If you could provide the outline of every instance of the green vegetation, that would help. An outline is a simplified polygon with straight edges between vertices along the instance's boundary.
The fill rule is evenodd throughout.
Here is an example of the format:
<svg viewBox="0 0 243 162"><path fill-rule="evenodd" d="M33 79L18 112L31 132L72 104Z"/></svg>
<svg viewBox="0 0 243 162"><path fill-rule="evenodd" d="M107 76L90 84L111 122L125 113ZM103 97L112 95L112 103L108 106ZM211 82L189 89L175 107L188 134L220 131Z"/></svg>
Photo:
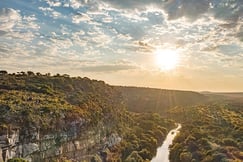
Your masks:
<svg viewBox="0 0 243 162"><path fill-rule="evenodd" d="M195 92L189 91L167 90L149 88L129 87L116 87L118 90L122 92L122 95L127 106L129 111L136 112L146 112L159 113L159 114L164 116L167 111L171 108L175 107L176 106L189 106L198 104L208 102L208 97L202 94Z"/></svg>
<svg viewBox="0 0 243 162"><path fill-rule="evenodd" d="M243 110L242 112L243 107L241 105L233 104L212 104L208 105L186 108L176 107L170 111L170 116L182 124L182 128L180 132L173 142L173 145L171 146L170 157L171 162L197 161L208 162L230 161L239 162L243 160Z"/></svg>
<svg viewBox="0 0 243 162"><path fill-rule="evenodd" d="M0 112L1 128L7 125L20 126L31 127L36 126L34 127L39 127L43 130L50 129L55 129L58 125L58 121L62 116L63 112L66 114L66 118L68 121L68 116L75 117L75 114L81 116L87 115L80 109L72 105L71 105L61 98L59 98L56 96L51 96L46 94L24 91L20 91L12 90L8 91L4 90L0 90Z"/></svg>
<svg viewBox="0 0 243 162"><path fill-rule="evenodd" d="M10 130L16 128L20 128L20 143L26 141L24 134L29 129L38 128L41 136L46 134L62 132L70 129L70 123L81 118L84 122L83 128L79 132L82 138L88 138L88 134L84 137L83 129L95 132L100 134L100 143L87 149L89 154L93 156L92 161L100 161L100 157L112 161L150 161L156 154L156 150L157 146L161 145L167 133L167 130L175 126L173 121L161 118L159 114L141 113L134 113L126 111L122 95L116 87L109 86L102 81L92 80L88 78L74 77L70 77L66 74L62 75L58 74L53 76L46 74L34 73L30 71L26 73L22 72L15 74L9 74L5 71L0 71L0 135L5 134ZM102 138L109 138L113 133L118 135L122 138L121 142L111 147L107 147L105 150L101 150L104 145L104 141L102 144ZM57 137L55 141L57 147L62 145L64 141ZM98 156L99 150L107 156ZM50 159L58 160L58 156Z"/></svg>
<svg viewBox="0 0 243 162"><path fill-rule="evenodd" d="M158 113L167 118L172 119L179 123L182 123L182 129L174 141L170 152L170 161L175 162L200 161L207 162L232 161L237 162L243 160L243 142L242 144L243 131L242 122L243 124L242 98L241 93L220 94L208 93L204 95L195 92L183 91L165 90L145 88L127 87L117 87L122 93L125 99L125 103L130 111L139 112L153 112ZM135 157L139 157L136 151L130 158L132 162ZM217 101L222 104L211 104ZM204 106L200 106L199 104L204 104Z"/></svg>
<svg viewBox="0 0 243 162"><path fill-rule="evenodd" d="M130 128L127 128L125 134L124 139L121 144L121 145L118 146L121 151L122 156L121 160L124 161L128 162L137 161L148 161L152 159L156 154L157 147L161 145L163 142L168 132L168 130L175 127L174 123L170 120L166 120L162 118L157 114L153 114L144 113L140 114L133 114L131 115L132 119Z"/></svg>
<svg viewBox="0 0 243 162"><path fill-rule="evenodd" d="M32 126L39 126L43 129L47 129L55 131L54 127L58 127L59 120L63 118L68 121L76 119L80 117L84 118L90 124L95 125L102 120L104 116L109 114L109 118L106 118L105 122L113 121L113 123L116 123L117 116L125 111L124 107L121 103L121 94L102 81L91 80L87 78L75 77L77 78L71 78L67 75L59 75L51 76L48 74L43 75L39 73L35 74L32 72L23 72L16 74L7 74L2 72L0 76L0 118L1 122L0 127L4 127L8 125L18 126L25 125L25 127Z"/></svg>
<svg viewBox="0 0 243 162"><path fill-rule="evenodd" d="M28 162L26 160L19 158L12 158L14 159L10 159L6 162Z"/></svg>
<svg viewBox="0 0 243 162"><path fill-rule="evenodd" d="M37 128L41 136L47 134L68 131L72 122L83 120L82 130L77 134L83 139L89 139L89 133L99 135L94 145L88 146L86 156L91 158L92 161L101 161L105 159L108 161L141 162L150 161L156 154L157 147L161 145L169 130L175 127L173 120L182 124L182 128L180 132L176 137L171 147L170 158L171 162L200 161L206 162L231 161L237 162L243 160L243 117L242 104L235 101L230 104L222 104L230 101L220 101L221 104L209 104L201 106L186 107L185 106L208 102L208 98L223 99L216 96L207 97L204 95L194 92L164 90L144 88L119 87L109 86L102 81L90 80L89 78L71 77L66 74L62 75L58 74L53 76L49 74L44 74L29 72L22 72L15 74L9 74L5 71L0 71L0 136L15 128L20 128L20 135L25 133L27 129ZM103 139L108 139L112 134L116 134L121 138L121 142L111 146L108 146ZM57 147L62 145L64 141L60 137L56 137L55 142ZM49 158L57 161L63 158L68 161L68 157L57 157ZM20 143L24 141L25 136L21 136ZM21 159L10 159L15 161ZM160 116L166 116L166 119Z"/></svg>

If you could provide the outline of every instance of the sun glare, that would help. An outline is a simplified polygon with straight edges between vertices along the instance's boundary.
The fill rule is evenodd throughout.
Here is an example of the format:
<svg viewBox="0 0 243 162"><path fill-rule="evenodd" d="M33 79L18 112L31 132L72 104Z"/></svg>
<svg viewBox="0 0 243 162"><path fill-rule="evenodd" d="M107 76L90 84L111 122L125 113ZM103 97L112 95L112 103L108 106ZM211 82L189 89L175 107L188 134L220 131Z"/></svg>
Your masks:
<svg viewBox="0 0 243 162"><path fill-rule="evenodd" d="M178 64L179 60L179 56L176 50L164 49L166 50L162 49L158 49L155 51L156 61L157 64L161 70L168 71L174 69Z"/></svg>

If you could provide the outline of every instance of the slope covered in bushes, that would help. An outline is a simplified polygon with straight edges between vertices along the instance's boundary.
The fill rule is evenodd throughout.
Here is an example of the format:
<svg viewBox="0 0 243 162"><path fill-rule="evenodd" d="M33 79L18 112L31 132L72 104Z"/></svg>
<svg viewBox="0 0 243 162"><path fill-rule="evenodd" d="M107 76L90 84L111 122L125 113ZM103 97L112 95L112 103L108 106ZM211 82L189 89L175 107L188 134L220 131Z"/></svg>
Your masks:
<svg viewBox="0 0 243 162"><path fill-rule="evenodd" d="M124 97L125 105L127 105L129 111L138 112L154 112L163 115L171 108L175 107L176 106L189 106L207 102L208 101L208 97L202 94L196 92L188 91L171 90L159 89L150 88L130 87L116 87L118 90L122 92L122 96Z"/></svg>
<svg viewBox="0 0 243 162"><path fill-rule="evenodd" d="M170 117L174 119L178 122L182 123L182 128L180 132L173 142L173 145L171 146L170 157L171 162L198 161L207 162L230 161L239 162L243 160L243 125L242 127L243 119L243 108L241 104L231 103L226 104L215 104L205 105L187 108L178 107L170 110Z"/></svg>
<svg viewBox="0 0 243 162"><path fill-rule="evenodd" d="M88 160L99 161L103 160L118 161L134 161L134 159L141 161L149 161L156 153L156 147L160 145L164 139L168 129L174 127L173 121L161 118L158 114L134 113L127 111L122 94L117 88L109 85L102 81L92 80L88 78L75 77L71 77L66 74L62 75L58 74L53 76L49 74L44 74L29 72L22 72L15 74L10 74L0 71L0 145L5 159L16 158L21 158L34 161L53 161L57 160L62 161L73 159L80 161ZM6 143L7 138L11 139L12 143Z"/></svg>

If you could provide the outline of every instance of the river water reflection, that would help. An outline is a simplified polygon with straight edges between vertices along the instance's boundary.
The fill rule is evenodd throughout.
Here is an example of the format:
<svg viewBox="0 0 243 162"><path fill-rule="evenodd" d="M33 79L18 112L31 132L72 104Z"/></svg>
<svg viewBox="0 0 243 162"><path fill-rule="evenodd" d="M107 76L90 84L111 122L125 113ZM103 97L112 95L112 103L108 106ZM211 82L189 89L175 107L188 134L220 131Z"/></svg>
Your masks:
<svg viewBox="0 0 243 162"><path fill-rule="evenodd" d="M155 157L153 158L151 162L169 162L169 147L172 143L173 140L181 127L181 124L178 124L177 128L173 129L168 133L166 138L162 145L162 146L157 149L157 153Z"/></svg>

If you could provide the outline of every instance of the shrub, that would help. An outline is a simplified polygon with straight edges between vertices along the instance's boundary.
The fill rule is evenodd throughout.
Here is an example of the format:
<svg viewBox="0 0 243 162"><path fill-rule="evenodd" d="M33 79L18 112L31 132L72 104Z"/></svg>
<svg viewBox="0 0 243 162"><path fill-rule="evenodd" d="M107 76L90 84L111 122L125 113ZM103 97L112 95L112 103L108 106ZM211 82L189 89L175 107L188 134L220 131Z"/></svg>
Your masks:
<svg viewBox="0 0 243 162"><path fill-rule="evenodd" d="M8 159L7 162L27 162L27 160L19 158L15 158L11 159Z"/></svg>

